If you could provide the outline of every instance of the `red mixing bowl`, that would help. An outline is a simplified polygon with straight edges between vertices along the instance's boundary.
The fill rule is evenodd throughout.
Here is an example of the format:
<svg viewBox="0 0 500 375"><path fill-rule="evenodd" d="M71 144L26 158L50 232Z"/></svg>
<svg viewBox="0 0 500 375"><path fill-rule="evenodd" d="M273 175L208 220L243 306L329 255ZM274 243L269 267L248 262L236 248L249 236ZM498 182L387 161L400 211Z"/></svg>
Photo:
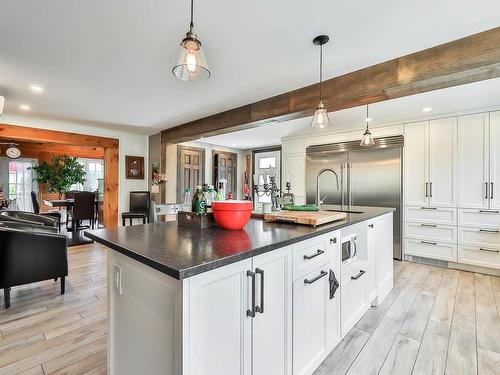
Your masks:
<svg viewBox="0 0 500 375"><path fill-rule="evenodd" d="M212 208L215 220L221 228L231 230L238 230L244 227L250 219L252 210L252 201L232 200L226 201L216 201L212 202Z"/></svg>

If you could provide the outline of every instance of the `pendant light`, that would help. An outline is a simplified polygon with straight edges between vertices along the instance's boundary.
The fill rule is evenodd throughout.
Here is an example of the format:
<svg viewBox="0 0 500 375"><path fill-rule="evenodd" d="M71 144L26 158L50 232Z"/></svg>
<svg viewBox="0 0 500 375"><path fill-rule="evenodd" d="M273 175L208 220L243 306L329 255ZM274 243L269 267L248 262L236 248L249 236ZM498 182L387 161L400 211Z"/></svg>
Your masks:
<svg viewBox="0 0 500 375"><path fill-rule="evenodd" d="M191 14L189 30L181 43L181 50L177 64L173 67L172 72L178 79L186 81L206 80L206 79L210 78L211 74L208 68L202 48L202 44L194 32L193 13L193 0L191 0Z"/></svg>
<svg viewBox="0 0 500 375"><path fill-rule="evenodd" d="M366 129L363 135L362 139L360 143L360 146L368 147L372 147L375 146L375 142L369 129L368 123L372 120L369 117L369 112L368 105L366 105L366 120L365 118L366 125Z"/></svg>
<svg viewBox="0 0 500 375"><path fill-rule="evenodd" d="M313 39L313 43L320 46L320 62L319 66L320 74L320 101L316 110L315 111L311 124L311 128L317 128L322 129L331 126L328 114L326 110L322 101L322 92L323 58L323 45L329 41L329 37L326 35L319 35Z"/></svg>

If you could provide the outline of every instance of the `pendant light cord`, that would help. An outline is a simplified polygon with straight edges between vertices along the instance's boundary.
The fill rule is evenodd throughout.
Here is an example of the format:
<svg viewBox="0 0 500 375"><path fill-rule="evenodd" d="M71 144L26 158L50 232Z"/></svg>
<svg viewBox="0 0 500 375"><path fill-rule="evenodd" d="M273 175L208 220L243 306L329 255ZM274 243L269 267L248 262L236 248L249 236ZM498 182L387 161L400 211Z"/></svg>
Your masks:
<svg viewBox="0 0 500 375"><path fill-rule="evenodd" d="M194 11L194 0L191 0L191 11L190 18L191 16L190 27L193 28L194 26L194 21L193 23L194 15L193 17Z"/></svg>
<svg viewBox="0 0 500 375"><path fill-rule="evenodd" d="M365 118L366 124L366 128L368 131L368 126L369 120L368 122L369 116L368 103L366 106L366 120Z"/></svg>
<svg viewBox="0 0 500 375"><path fill-rule="evenodd" d="M323 45L320 45L320 102L322 102L322 88L323 84L322 82L323 64Z"/></svg>

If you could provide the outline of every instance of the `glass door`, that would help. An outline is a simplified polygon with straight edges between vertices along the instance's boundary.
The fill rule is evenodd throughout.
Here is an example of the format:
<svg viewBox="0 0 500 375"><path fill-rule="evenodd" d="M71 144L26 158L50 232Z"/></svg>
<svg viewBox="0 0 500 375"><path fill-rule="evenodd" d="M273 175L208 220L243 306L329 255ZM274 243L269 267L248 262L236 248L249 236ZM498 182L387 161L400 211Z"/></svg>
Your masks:
<svg viewBox="0 0 500 375"><path fill-rule="evenodd" d="M254 179L253 184L259 183L257 184L262 187L263 183L270 183L270 176L275 175L276 177L276 183L279 188L280 184L281 168L280 151L276 150L277 151L256 152L254 155ZM262 210L262 203L271 203L271 195L264 195L259 197L255 192L254 194L255 210Z"/></svg>
<svg viewBox="0 0 500 375"><path fill-rule="evenodd" d="M8 168L9 173L8 182L8 192L9 198L12 202L11 208L15 210L32 212L33 210L31 199L31 191L35 190L36 186L33 181L33 173L30 168L35 165L35 160L16 160L14 161L8 161Z"/></svg>

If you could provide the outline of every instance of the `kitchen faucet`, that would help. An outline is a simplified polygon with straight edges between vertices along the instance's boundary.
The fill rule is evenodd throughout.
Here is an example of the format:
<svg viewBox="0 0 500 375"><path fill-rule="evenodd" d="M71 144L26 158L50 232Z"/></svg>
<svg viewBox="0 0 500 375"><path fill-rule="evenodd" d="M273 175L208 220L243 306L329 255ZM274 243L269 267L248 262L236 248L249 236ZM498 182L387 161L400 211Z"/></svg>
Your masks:
<svg viewBox="0 0 500 375"><path fill-rule="evenodd" d="M324 172L332 172L335 176L336 178L337 190L340 190L339 185L339 179L337 174L333 169L329 168L323 168L318 174L316 180L317 187L316 192L316 203L319 208L326 198L326 196L322 199L320 198L320 194L319 179Z"/></svg>

